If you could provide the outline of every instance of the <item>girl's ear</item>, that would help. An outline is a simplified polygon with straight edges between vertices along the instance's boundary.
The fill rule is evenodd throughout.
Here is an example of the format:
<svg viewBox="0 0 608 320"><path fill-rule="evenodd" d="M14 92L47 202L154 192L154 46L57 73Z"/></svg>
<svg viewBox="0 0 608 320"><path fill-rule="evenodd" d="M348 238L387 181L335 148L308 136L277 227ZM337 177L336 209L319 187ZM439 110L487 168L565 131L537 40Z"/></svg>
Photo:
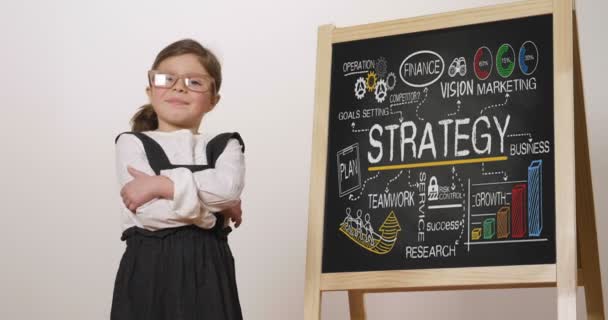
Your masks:
<svg viewBox="0 0 608 320"><path fill-rule="evenodd" d="M146 87L146 89L145 90L148 97L150 103L151 103L151 99L152 99L151 95L151 91L150 87Z"/></svg>

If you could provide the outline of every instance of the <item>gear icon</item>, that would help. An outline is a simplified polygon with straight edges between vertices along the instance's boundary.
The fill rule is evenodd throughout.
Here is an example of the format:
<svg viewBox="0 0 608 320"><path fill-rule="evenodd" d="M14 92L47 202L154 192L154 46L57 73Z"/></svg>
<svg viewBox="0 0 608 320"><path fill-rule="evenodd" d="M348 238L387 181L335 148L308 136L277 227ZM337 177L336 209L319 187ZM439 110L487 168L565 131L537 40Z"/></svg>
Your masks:
<svg viewBox="0 0 608 320"><path fill-rule="evenodd" d="M369 72L367 76L366 81L367 90L370 92L374 91L375 88L378 80L378 78L375 72L371 71L372 72Z"/></svg>
<svg viewBox="0 0 608 320"><path fill-rule="evenodd" d="M377 81L377 82L375 90L375 97L378 103L381 103L386 99L388 90L386 81L383 79L381 79Z"/></svg>
<svg viewBox="0 0 608 320"><path fill-rule="evenodd" d="M391 72L387 75L386 82L388 90L392 91L396 86L397 81L395 73Z"/></svg>
<svg viewBox="0 0 608 320"><path fill-rule="evenodd" d="M380 78L384 78L387 72L387 61L384 57L380 57L375 63L375 69L378 77Z"/></svg>
<svg viewBox="0 0 608 320"><path fill-rule="evenodd" d="M354 90L356 98L359 100L361 100L365 95L366 91L366 87L367 85L365 80L363 77L359 77L356 82Z"/></svg>

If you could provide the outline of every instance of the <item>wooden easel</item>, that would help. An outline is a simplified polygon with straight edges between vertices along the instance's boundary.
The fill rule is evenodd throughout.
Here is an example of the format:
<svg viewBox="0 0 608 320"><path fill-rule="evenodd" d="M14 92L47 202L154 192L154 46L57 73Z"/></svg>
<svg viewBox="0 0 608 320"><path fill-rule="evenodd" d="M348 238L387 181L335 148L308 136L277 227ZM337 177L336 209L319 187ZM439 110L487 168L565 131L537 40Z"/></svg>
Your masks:
<svg viewBox="0 0 608 320"><path fill-rule="evenodd" d="M364 304L364 293L469 289L476 288L508 288L557 287L558 297L558 319L576 319L577 284L584 286L588 320L605 320L602 291L587 134L578 34L573 0L534 0L508 4L346 28L335 28L332 24L319 27L315 98L315 113L311 169L304 320L319 320L322 291L348 291L351 319L366 319ZM325 183L327 152L328 120L332 43L495 21L543 14L553 14L554 64L555 147L556 217L556 265L542 265L414 270L325 274L321 272Z"/></svg>
<svg viewBox="0 0 608 320"><path fill-rule="evenodd" d="M605 319L605 313L603 305L603 300L596 222L588 142L581 64L576 14L573 14L574 28L574 84L575 128L576 176L576 202L578 263L579 268L578 277L578 284L584 286L588 319Z"/></svg>

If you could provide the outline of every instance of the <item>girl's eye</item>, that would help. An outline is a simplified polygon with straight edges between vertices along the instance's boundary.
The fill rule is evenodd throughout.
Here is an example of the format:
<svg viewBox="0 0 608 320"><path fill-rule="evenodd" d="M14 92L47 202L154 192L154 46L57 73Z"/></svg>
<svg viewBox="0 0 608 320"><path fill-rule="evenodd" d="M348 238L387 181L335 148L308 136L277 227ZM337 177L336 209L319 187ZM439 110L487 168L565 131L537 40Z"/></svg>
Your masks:
<svg viewBox="0 0 608 320"><path fill-rule="evenodd" d="M192 78L188 80L190 88L191 87L200 90L204 90L206 85L206 81L200 78Z"/></svg>
<svg viewBox="0 0 608 320"><path fill-rule="evenodd" d="M154 84L157 86L165 86L172 81L173 81L173 76L166 74L156 74L154 77Z"/></svg>

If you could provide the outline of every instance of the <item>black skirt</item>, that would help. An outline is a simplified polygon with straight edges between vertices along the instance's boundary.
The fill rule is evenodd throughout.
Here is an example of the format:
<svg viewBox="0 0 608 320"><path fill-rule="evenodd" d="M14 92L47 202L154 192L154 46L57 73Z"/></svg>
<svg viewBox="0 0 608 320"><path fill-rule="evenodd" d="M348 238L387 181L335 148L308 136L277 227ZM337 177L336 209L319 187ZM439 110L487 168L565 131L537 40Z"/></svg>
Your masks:
<svg viewBox="0 0 608 320"><path fill-rule="evenodd" d="M209 230L203 229L193 225L154 231L133 227L124 231L121 239L126 240L127 246L120 263L115 281L110 320L231 320L242 319L242 315L236 285L234 260L226 238L231 228L222 229L218 227ZM222 219L218 219L216 226L223 226Z"/></svg>

